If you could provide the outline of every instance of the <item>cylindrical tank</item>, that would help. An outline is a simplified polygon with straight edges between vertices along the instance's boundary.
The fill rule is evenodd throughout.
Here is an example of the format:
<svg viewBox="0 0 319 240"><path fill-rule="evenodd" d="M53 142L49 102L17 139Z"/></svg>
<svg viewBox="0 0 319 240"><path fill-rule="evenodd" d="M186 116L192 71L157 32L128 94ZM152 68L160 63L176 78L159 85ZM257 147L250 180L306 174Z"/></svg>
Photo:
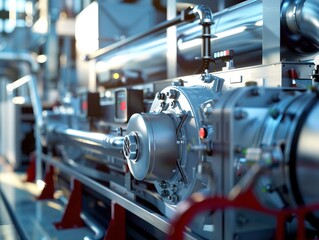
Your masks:
<svg viewBox="0 0 319 240"><path fill-rule="evenodd" d="M260 64L262 60L262 48L263 8L261 0L251 0L239 4L224 10L213 15L214 23L211 27L211 33L217 37L211 39L212 53L230 49L234 50L234 62L236 67L242 67ZM150 36L134 44L125 46L115 51L108 53L101 57L96 66L100 81L108 81L110 78L110 70L136 70L141 71L145 81L164 79L166 76L166 69L167 41L173 41L166 38L165 34L161 33L156 35ZM301 53L305 56L313 55L318 51L319 41L318 31L310 31L308 30L318 28L319 10L314 0L305 0L291 1L285 0L282 2L281 17L283 41L282 59L293 60L299 60L302 58ZM195 57L200 57L201 45L201 26L196 22L182 25L177 28L177 42L178 76L185 75L194 74L201 63L195 60Z"/></svg>

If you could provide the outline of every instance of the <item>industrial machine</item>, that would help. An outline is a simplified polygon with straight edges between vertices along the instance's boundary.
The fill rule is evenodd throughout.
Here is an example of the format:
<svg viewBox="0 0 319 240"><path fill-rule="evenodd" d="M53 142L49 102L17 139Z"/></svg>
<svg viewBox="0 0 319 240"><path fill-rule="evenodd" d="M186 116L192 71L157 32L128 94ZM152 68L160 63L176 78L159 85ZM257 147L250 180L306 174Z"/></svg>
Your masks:
<svg viewBox="0 0 319 240"><path fill-rule="evenodd" d="M88 225L87 215L91 217L101 226L109 226L104 238L93 229L85 238L102 239L114 239L117 233L121 239L164 239L178 237L189 239L317 239L319 232L319 194L314 185L318 180L319 106L318 70L319 66L319 38L318 33L319 9L315 0L281 1L269 1L249 0L213 14L208 6L196 5L181 10L180 14L147 30L110 45L100 42L100 49L86 55L86 61L92 63L95 76L92 90L92 81L83 89L65 94L58 105L53 106L52 110L43 111L37 126L39 131L37 136L43 145L37 149L37 178L46 171L47 184L42 193L57 189L62 190L62 196L70 196L62 221L54 226L62 229L82 226L80 218ZM105 2L99 1L99 14L104 14ZM82 210L88 215L80 214L76 201L82 201ZM175 29L175 38L169 38L170 29ZM104 31L102 23L99 27L102 36ZM71 208L77 212L70 217ZM55 189L50 184L55 178ZM79 182L83 187L79 194Z"/></svg>

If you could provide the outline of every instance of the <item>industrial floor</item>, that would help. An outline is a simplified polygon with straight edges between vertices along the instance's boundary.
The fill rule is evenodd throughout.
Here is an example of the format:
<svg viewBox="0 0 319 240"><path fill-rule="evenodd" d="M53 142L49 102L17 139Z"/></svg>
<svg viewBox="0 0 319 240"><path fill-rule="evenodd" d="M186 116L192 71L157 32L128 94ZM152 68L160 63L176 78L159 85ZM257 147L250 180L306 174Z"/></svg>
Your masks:
<svg viewBox="0 0 319 240"><path fill-rule="evenodd" d="M14 223L13 222L11 218L8 210L5 203L2 195L0 191L0 240L17 240L21 239L19 236ZM4 168L6 167L5 166L3 158L0 157L0 174L8 170Z"/></svg>
<svg viewBox="0 0 319 240"><path fill-rule="evenodd" d="M0 160L0 240L17 240L21 239L32 240L47 240L52 239L56 240L75 239L96 239L95 233L90 228L86 227L62 230L56 229L54 223L60 222L63 216L65 206L61 201L53 199L54 200L37 200L36 197L41 193L41 189L34 183L26 183L24 180L26 177L24 173L16 173L5 167L5 164L1 164L1 158Z"/></svg>

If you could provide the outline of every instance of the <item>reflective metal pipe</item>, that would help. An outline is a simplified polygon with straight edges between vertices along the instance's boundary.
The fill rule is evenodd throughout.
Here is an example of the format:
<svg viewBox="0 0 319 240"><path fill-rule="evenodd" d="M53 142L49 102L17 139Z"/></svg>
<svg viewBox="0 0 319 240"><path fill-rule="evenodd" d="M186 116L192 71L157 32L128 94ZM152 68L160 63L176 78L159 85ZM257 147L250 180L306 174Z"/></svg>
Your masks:
<svg viewBox="0 0 319 240"><path fill-rule="evenodd" d="M121 150L123 146L123 141L124 137L116 136L107 134L99 133L88 132L72 129L62 127L58 127L54 129L54 133L58 134L63 135L76 141L88 144L93 145L107 149L117 149Z"/></svg>
<svg viewBox="0 0 319 240"><path fill-rule="evenodd" d="M319 24L319 19L318 15L319 11L319 5L317 1L307 1L303 0L305 1L300 1L297 12L296 16L297 24L299 28L300 34L305 37L310 39L313 45L314 44L316 48L319 48L319 30L318 32Z"/></svg>
<svg viewBox="0 0 319 240"><path fill-rule="evenodd" d="M301 129L299 136L297 148L296 167L296 175L298 183L301 196L305 205L309 204L318 203L319 196L319 192L316 188L315 183L319 182L319 126L318 122L319 112L319 102L313 108L307 117ZM317 218L319 215L317 212Z"/></svg>
<svg viewBox="0 0 319 240"><path fill-rule="evenodd" d="M319 34L318 30L319 26L319 8L318 3L314 0L299 0L297 1L283 0L282 5L282 25L284 26L283 30L285 34L284 37L287 42L288 46L295 48L298 52L304 53L316 51L317 53L319 46Z"/></svg>
<svg viewBox="0 0 319 240"><path fill-rule="evenodd" d="M217 52L228 49L233 49L235 53L234 62L236 67L240 67L254 65L261 63L262 45L263 12L261 0L250 0L234 6L217 13L213 14L214 23L211 27L211 33L217 37L211 39L211 52ZM166 69L166 53L167 43L166 34L149 38L117 51L104 56L97 64L97 72L106 73L102 76L107 76L108 71L116 69L133 69L143 71L145 80L155 80L156 77L165 77ZM292 36L287 38L289 40L286 44L299 51L314 53L318 52L319 46L318 42L319 38L319 31L313 31L319 27L319 8L316 0L310 0L288 1L284 0L282 4L282 24L283 34ZM195 69L199 64L194 59L201 56L201 27L198 21L193 23L180 26L177 28L178 44L178 62L179 64L178 75L182 75L193 74ZM302 43L305 47L300 50L300 41L295 42L295 38L304 39ZM298 11L293 19L292 8Z"/></svg>

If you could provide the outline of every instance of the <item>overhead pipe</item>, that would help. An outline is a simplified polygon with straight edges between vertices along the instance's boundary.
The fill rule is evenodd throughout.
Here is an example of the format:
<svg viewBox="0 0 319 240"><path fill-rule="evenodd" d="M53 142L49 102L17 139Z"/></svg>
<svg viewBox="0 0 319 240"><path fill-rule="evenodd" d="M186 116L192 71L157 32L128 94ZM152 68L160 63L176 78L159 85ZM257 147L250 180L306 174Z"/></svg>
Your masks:
<svg viewBox="0 0 319 240"><path fill-rule="evenodd" d="M169 27L176 25L180 23L193 20L199 18L201 25L205 28L213 23L212 13L210 9L203 5L196 5L198 6L188 8L182 11L180 15L174 18L159 24L150 30L125 39L116 43L106 47L98 50L86 56L86 60L91 60L113 51L121 47L125 46L143 38L166 29ZM208 37L206 35L205 39Z"/></svg>
<svg viewBox="0 0 319 240"><path fill-rule="evenodd" d="M250 0L236 5L217 13L213 14L214 24L210 26L210 32L217 37L210 39L212 52L217 52L229 49L233 49L235 66L239 67L255 65L261 63L262 47L263 12L262 5L262 0ZM107 73L108 71L121 69L126 70L133 69L142 71L146 75L145 80L155 80L151 77L165 77L166 69L166 47L167 43L166 35L165 34L152 38L142 39L138 42L120 49L114 48L115 51L108 52L99 59L102 60L96 64L97 73ZM318 30L319 8L316 0L299 0L295 1L283 0L281 6L281 15L282 35L290 36L284 47L286 48L282 58L289 58L289 60L299 60L300 55L291 53L286 47L292 48L307 55L317 53L319 49L319 32ZM200 55L202 41L197 38L201 36L201 27L198 25L198 21L178 26L177 31L178 41L177 46L177 50L179 65L178 75L193 74L197 63L193 60ZM293 41L296 39L302 39L304 48L300 48L300 42ZM295 7L295 14L292 12Z"/></svg>
<svg viewBox="0 0 319 240"><path fill-rule="evenodd" d="M319 46L319 30L318 32L319 24L319 6L317 1L313 0L302 0L294 1L284 0L282 4L282 20L290 39L295 45L299 47L301 51L307 51L307 49L303 49L305 46L314 49L318 50Z"/></svg>

